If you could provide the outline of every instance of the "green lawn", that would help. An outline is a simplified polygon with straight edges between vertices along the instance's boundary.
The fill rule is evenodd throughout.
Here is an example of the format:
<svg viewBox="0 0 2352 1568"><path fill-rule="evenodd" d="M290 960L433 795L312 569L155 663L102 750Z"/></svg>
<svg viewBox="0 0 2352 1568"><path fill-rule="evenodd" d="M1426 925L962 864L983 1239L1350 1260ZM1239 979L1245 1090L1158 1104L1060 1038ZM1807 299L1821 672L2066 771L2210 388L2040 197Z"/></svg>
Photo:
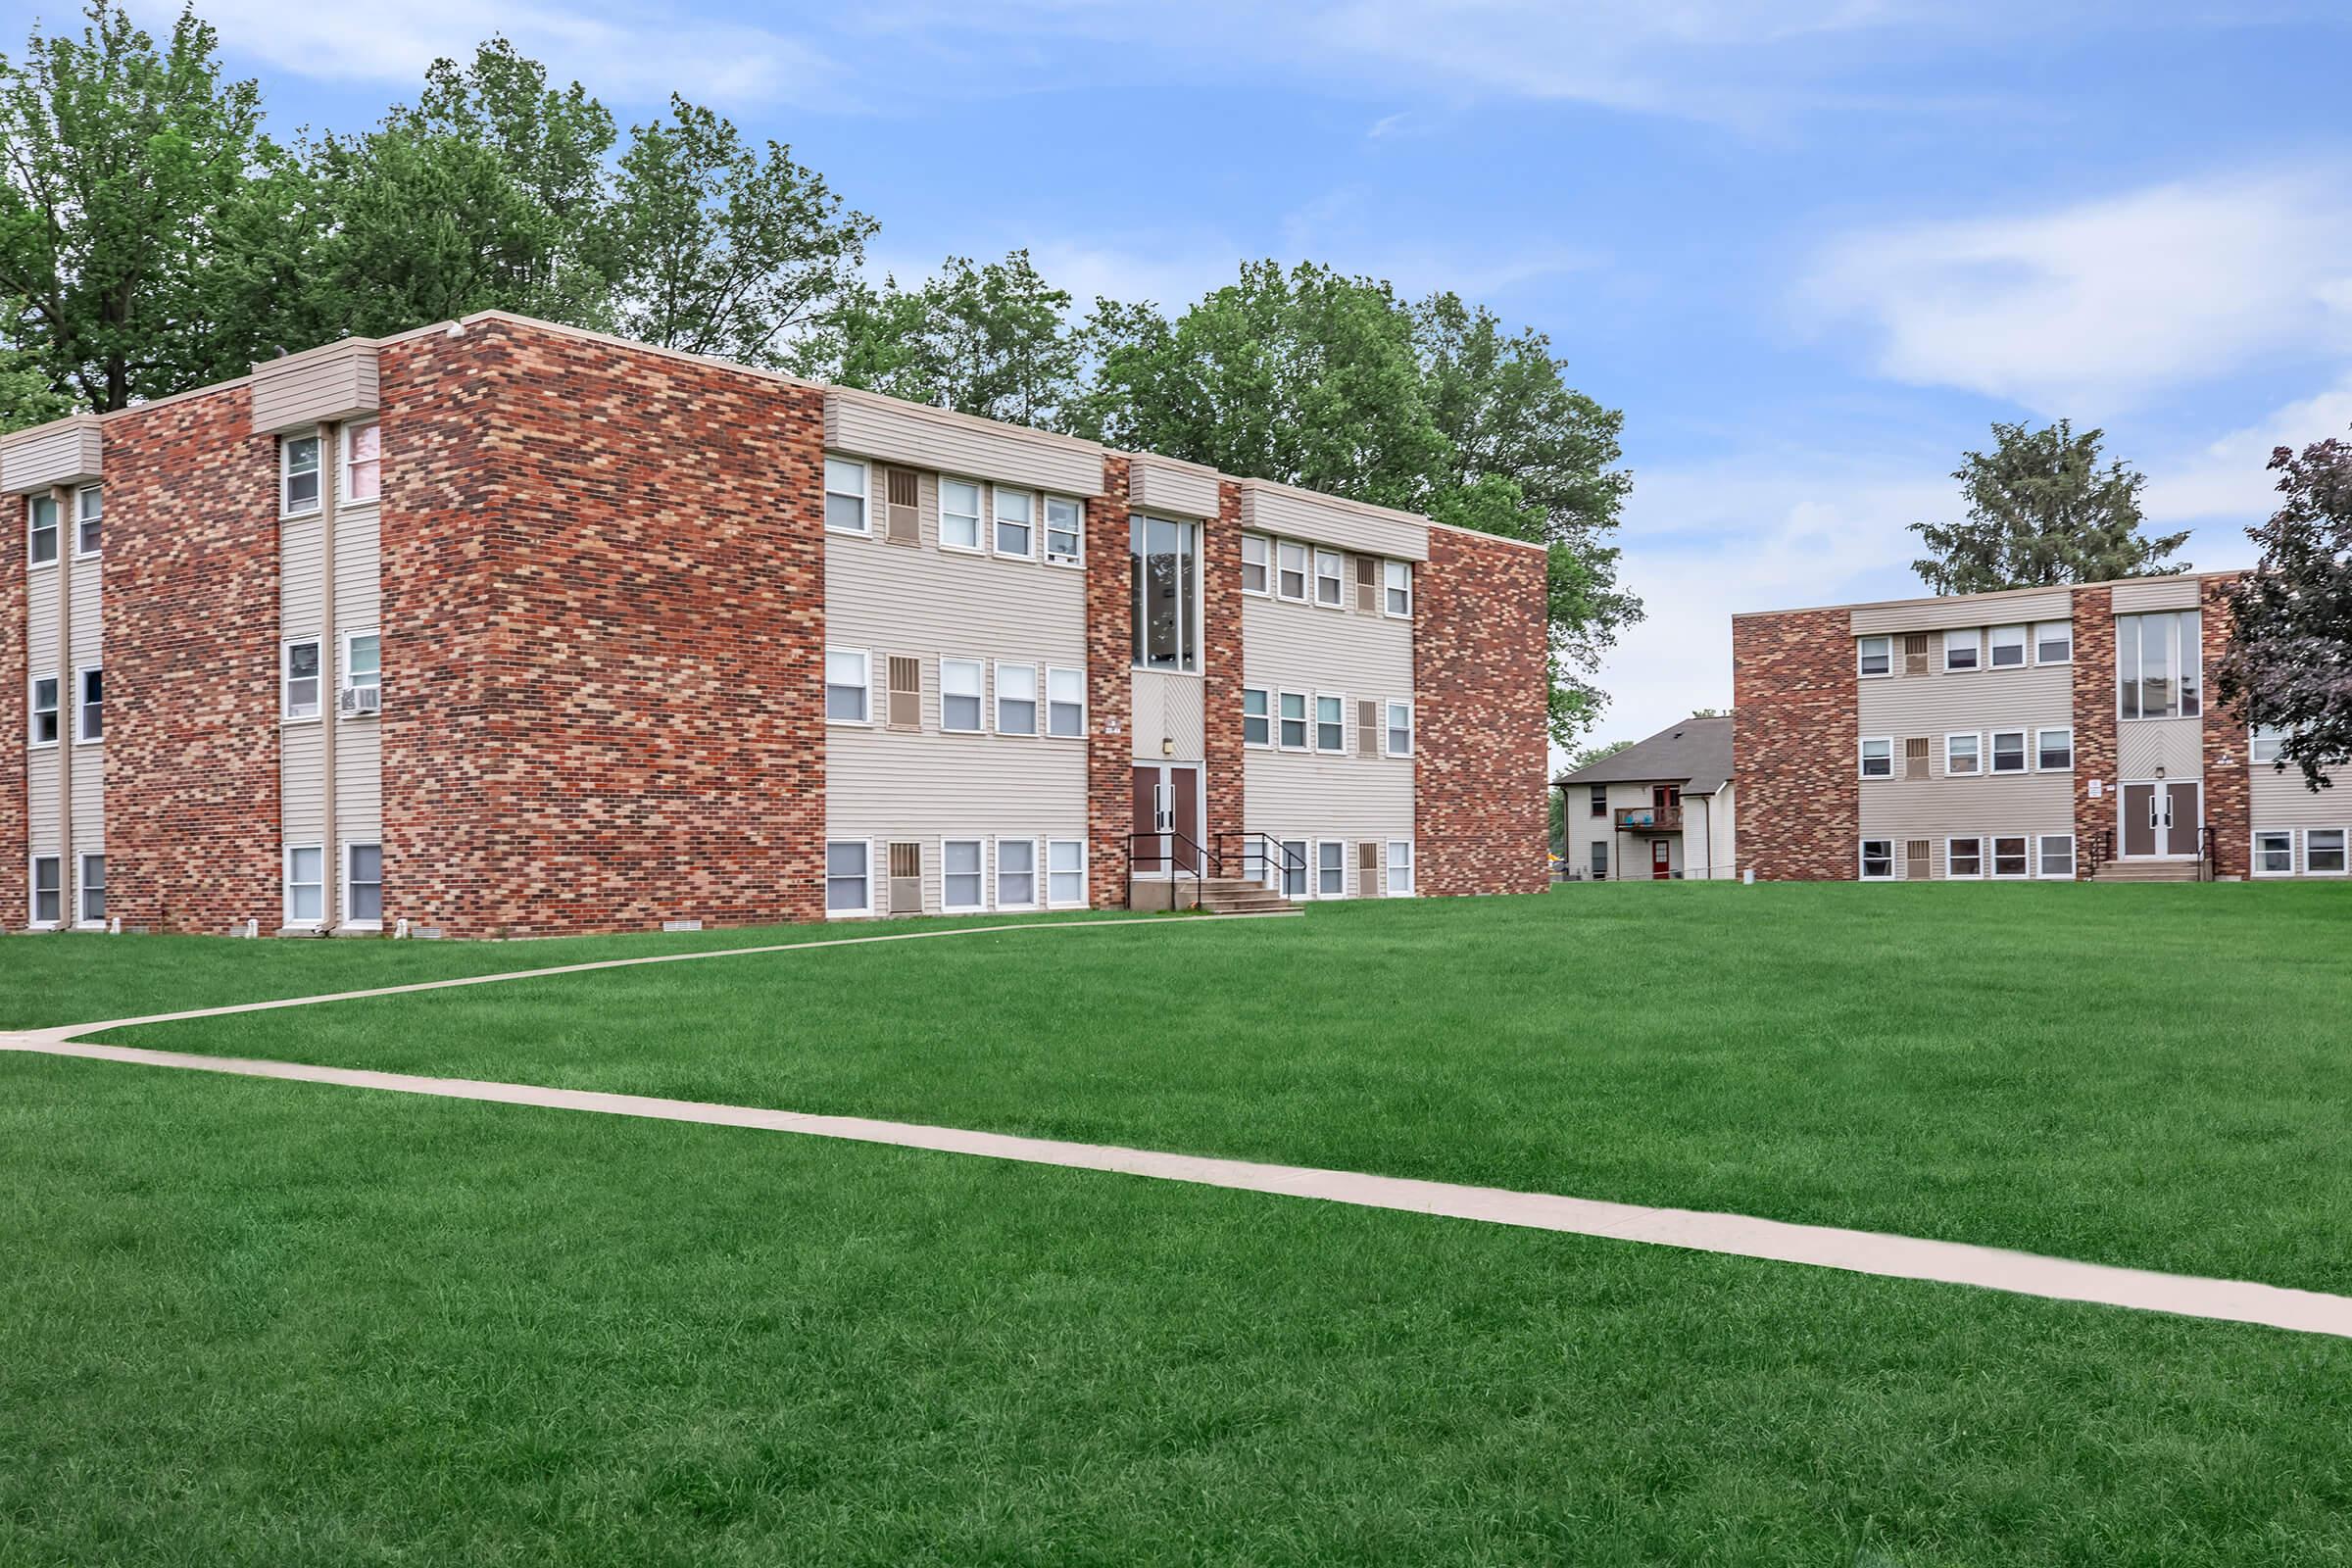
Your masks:
<svg viewBox="0 0 2352 1568"><path fill-rule="evenodd" d="M855 1113L1741 1212L2002 1245L2103 1261L2352 1292L2352 1257L2339 1224L2352 1199L2352 887L2324 885L2026 886L1603 885L1516 900L1384 902L1315 906L1304 919L1087 934L1020 933L670 965L151 1027L118 1036L136 1044ZM379 961L475 964L483 951L411 947ZM32 944L64 990L84 948ZM563 951L551 944L490 950L489 959L532 964ZM250 978L284 944L236 949ZM107 956L127 967L139 950L124 938Z"/></svg>
<svg viewBox="0 0 2352 1568"><path fill-rule="evenodd" d="M1251 1195L754 1133L0 1054L0 1564L165 1563L295 1568L404 1564L1630 1563L1950 1565L2339 1565L2352 1560L2352 1344ZM1536 917L1625 935L1740 906L1667 898L1415 911L1467 932ZM1273 932L1351 929L1373 960L1420 952L1410 920L1389 908L1234 930L1285 975L1311 968ZM1107 1104L1143 1053L1098 1019L1100 1069L1074 1060L1054 1080ZM879 971L803 983L780 963L761 971L780 1007L804 1010ZM931 970L958 1013L980 1019L1001 1000L971 972ZM1215 946L1190 958L1211 1010L1238 1008ZM1397 1087L1364 1078L1331 1102L1385 1120ZM1093 1000L1082 966L1102 938L1060 939L1057 976ZM1563 1024L1594 1009L1577 975L1548 975ZM932 1031L900 1053L948 1052L993 1082L1014 1065L970 1057ZM1168 1057L1230 1049L1157 1017ZM685 995L660 989L612 1027L651 1027ZM717 969L690 964L706 1010L734 1011ZM412 1003L445 1030L481 995ZM1435 1062L1423 1089L1434 1113L1454 1080ZM1160 952L1213 933L1130 933ZM1920 924L1923 906L1884 904L1874 917ZM344 1038L312 1013L314 1046Z"/></svg>

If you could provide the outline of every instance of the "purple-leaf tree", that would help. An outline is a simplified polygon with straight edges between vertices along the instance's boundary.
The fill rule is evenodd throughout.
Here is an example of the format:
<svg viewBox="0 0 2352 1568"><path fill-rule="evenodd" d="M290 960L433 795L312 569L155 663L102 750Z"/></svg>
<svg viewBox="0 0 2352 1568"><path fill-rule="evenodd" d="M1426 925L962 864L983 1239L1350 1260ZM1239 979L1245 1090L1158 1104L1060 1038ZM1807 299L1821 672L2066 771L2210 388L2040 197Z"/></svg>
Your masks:
<svg viewBox="0 0 2352 1568"><path fill-rule="evenodd" d="M2230 590L2233 635L2218 675L2221 694L2252 725L2284 731L2278 765L2296 764L2312 791L2329 787L2327 771L2352 761L2352 445L2331 437L2297 452L2279 446L2269 463L2284 500L2269 521L2247 532L2262 549L2257 568Z"/></svg>

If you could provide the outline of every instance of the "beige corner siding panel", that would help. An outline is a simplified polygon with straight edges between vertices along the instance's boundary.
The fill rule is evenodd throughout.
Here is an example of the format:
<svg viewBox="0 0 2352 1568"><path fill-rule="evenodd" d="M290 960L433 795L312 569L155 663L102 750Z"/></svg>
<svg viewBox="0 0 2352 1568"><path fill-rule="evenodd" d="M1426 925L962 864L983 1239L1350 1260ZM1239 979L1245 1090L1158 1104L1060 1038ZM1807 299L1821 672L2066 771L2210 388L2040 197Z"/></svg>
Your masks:
<svg viewBox="0 0 2352 1568"><path fill-rule="evenodd" d="M1211 468L1140 454L1133 459L1130 467L1130 503L1131 511L1173 514L1180 517L1213 519L1219 512L1219 475Z"/></svg>
<svg viewBox="0 0 2352 1568"><path fill-rule="evenodd" d="M2167 578L2118 583L2111 591L2114 612L2119 614L2174 610L2194 610L2199 608L2199 581L2193 578Z"/></svg>
<svg viewBox="0 0 2352 1568"><path fill-rule="evenodd" d="M1429 521L1415 514L1272 484L1264 480L1241 480L1242 524L1245 529L1419 563L1429 559Z"/></svg>
<svg viewBox="0 0 2352 1568"><path fill-rule="evenodd" d="M1081 497L1102 494L1102 451L1099 445L836 387L825 393L825 438L828 449L851 455Z"/></svg>
<svg viewBox="0 0 2352 1568"><path fill-rule="evenodd" d="M354 338L255 366L250 381L253 426L258 433L275 433L304 428L324 421L364 418L379 411L377 343Z"/></svg>
<svg viewBox="0 0 2352 1568"><path fill-rule="evenodd" d="M1204 681L1197 676L1175 672L1138 669L1133 672L1133 758L1139 761L1182 760L1199 762L1204 759L1205 735L1203 717Z"/></svg>
<svg viewBox="0 0 2352 1568"><path fill-rule="evenodd" d="M2202 776L2202 720L2194 717L2181 719L2117 720L2117 780L2147 780L2161 776L2178 780L2195 780Z"/></svg>
<svg viewBox="0 0 2352 1568"><path fill-rule="evenodd" d="M1932 752L1939 777L1941 736L1945 731L2008 729L2030 726L2063 726L2073 723L2073 665L2061 663L2023 667L1941 672L1939 648L1928 674L1858 680L1858 736L1936 737Z"/></svg>
<svg viewBox="0 0 2352 1568"><path fill-rule="evenodd" d="M79 414L10 434L0 441L0 487L12 494L30 494L57 486L88 483L101 478L102 444L101 421L95 414Z"/></svg>
<svg viewBox="0 0 2352 1568"><path fill-rule="evenodd" d="M1855 636L2062 619L2071 616L2071 595L2068 589L2028 592L1960 596L1863 607L1851 611L1851 629Z"/></svg>

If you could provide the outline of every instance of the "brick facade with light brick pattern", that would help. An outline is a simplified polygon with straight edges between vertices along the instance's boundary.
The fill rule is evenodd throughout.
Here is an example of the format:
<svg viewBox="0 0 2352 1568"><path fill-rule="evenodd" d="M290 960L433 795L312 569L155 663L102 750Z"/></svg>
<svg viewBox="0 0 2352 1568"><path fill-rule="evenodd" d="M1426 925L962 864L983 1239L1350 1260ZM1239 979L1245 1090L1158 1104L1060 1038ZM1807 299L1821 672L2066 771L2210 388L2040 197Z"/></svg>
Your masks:
<svg viewBox="0 0 2352 1568"><path fill-rule="evenodd" d="M1738 864L1760 880L1855 880L1858 876L1860 789L1856 770L1859 690L1849 613L1842 609L1736 616L1733 621L1735 776L1738 790Z"/></svg>
<svg viewBox="0 0 2352 1568"><path fill-rule="evenodd" d="M1209 849L1219 854L1236 846L1220 843L1219 835L1246 831L1242 693L1243 688L1241 531L1241 490L1236 482L1219 483L1219 516L1202 529L1204 808Z"/></svg>
<svg viewBox="0 0 2352 1568"><path fill-rule="evenodd" d="M2122 848L2115 838L2118 820L2118 730L2116 673L2117 640L2111 591L2108 587L2076 588L2071 597L2073 629L2072 701L2074 731L2074 821L2077 844L2077 876L2085 878L2094 872L2093 857L2112 858ZM2087 791L2092 780L2100 781L2103 794L2094 801Z"/></svg>
<svg viewBox="0 0 2352 1568"><path fill-rule="evenodd" d="M1087 743L1090 904L1099 908L1120 908L1127 901L1128 841L1133 829L1133 705L1132 586L1130 572L1129 460L1111 455L1104 460L1103 495L1087 501L1086 592L1089 728Z"/></svg>
<svg viewBox="0 0 2352 1568"><path fill-rule="evenodd" d="M1546 555L1514 543L1434 527L1428 533L1429 561L1415 572L1414 665L1415 888L1423 894L1541 893L1547 887Z"/></svg>
<svg viewBox="0 0 2352 1568"><path fill-rule="evenodd" d="M2242 716L2220 700L2214 675L2227 654L2234 622L2227 591L2237 580L2235 573L2207 576L2200 581L2200 620L2203 689L2201 708L2205 817L2214 875L2242 877L2251 870L2251 778L2250 738ZM2228 767L2220 763L2225 755L2230 760Z"/></svg>

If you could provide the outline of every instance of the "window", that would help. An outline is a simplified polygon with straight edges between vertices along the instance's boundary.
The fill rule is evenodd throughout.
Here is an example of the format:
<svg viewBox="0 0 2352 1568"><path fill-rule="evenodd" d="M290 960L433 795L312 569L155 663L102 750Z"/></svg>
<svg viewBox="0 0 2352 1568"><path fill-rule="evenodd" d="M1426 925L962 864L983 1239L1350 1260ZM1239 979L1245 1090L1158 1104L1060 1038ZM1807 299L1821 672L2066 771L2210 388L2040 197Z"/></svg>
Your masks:
<svg viewBox="0 0 2352 1568"><path fill-rule="evenodd" d="M1035 907L1037 901L1037 846L1035 840L999 838L996 842L996 906L1000 909L1022 909Z"/></svg>
<svg viewBox="0 0 2352 1568"><path fill-rule="evenodd" d="M1886 839L1865 839L1860 842L1860 879L1865 880L1892 880L1894 873L1893 840Z"/></svg>
<svg viewBox="0 0 2352 1568"><path fill-rule="evenodd" d="M1607 841L1592 841L1590 845L1590 867L1592 877L1595 880L1605 880L1608 874L1609 862L1609 846Z"/></svg>
<svg viewBox="0 0 2352 1568"><path fill-rule="evenodd" d="M1245 688L1243 695L1243 736L1245 746L1265 747L1271 745L1268 692L1264 689Z"/></svg>
<svg viewBox="0 0 2352 1568"><path fill-rule="evenodd" d="M1996 878L2025 878L2029 873L2028 841L2024 836L1996 837L1992 841L1992 875Z"/></svg>
<svg viewBox="0 0 2352 1568"><path fill-rule="evenodd" d="M1410 703L1394 701L1387 704L1386 755L1393 758L1411 757L1413 749L1413 725L1412 709Z"/></svg>
<svg viewBox="0 0 2352 1568"><path fill-rule="evenodd" d="M30 717L29 743L34 746L52 746L58 743L60 736L60 706L61 680L55 676L44 676L31 679L29 700Z"/></svg>
<svg viewBox="0 0 2352 1568"><path fill-rule="evenodd" d="M1305 545L1286 542L1277 545L1278 569L1277 598L1303 603L1307 596L1306 577L1308 551Z"/></svg>
<svg viewBox="0 0 2352 1568"><path fill-rule="evenodd" d="M56 563L59 555L59 528L57 508L53 497L44 495L27 497L27 539L28 561L32 566Z"/></svg>
<svg viewBox="0 0 2352 1568"><path fill-rule="evenodd" d="M2036 767L2042 771L2058 771L2071 770L2073 766L2073 732L2070 727L2040 729L2036 734Z"/></svg>
<svg viewBox="0 0 2352 1568"><path fill-rule="evenodd" d="M1860 776L1867 778L1891 778L1893 773L1892 739L1887 737L1862 738L1860 745Z"/></svg>
<svg viewBox="0 0 2352 1568"><path fill-rule="evenodd" d="M1976 628L1946 630L1944 634L1944 666L1946 670L1973 670L1980 666L1982 632Z"/></svg>
<svg viewBox="0 0 2352 1568"><path fill-rule="evenodd" d="M2198 716L2201 710L2200 613L2192 611L2117 616L2119 716L2128 719Z"/></svg>
<svg viewBox="0 0 2352 1568"><path fill-rule="evenodd" d="M101 551L103 504L101 488L97 486L86 486L76 492L76 529L75 544L76 554L81 557L97 556Z"/></svg>
<svg viewBox="0 0 2352 1568"><path fill-rule="evenodd" d="M1976 837L1948 839L1946 845L1946 876L1952 879L1980 879L1983 874L1983 839Z"/></svg>
<svg viewBox="0 0 2352 1568"><path fill-rule="evenodd" d="M1321 607L1343 608L1345 588L1342 557L1339 553L1317 549L1313 554L1315 603Z"/></svg>
<svg viewBox="0 0 2352 1568"><path fill-rule="evenodd" d="M1038 732L1037 672L1033 665L999 662L996 667L997 732L1004 735L1034 736Z"/></svg>
<svg viewBox="0 0 2352 1568"><path fill-rule="evenodd" d="M79 670L77 680L77 713L76 738L80 743L96 742L103 739L103 682L101 668L93 666Z"/></svg>
<svg viewBox="0 0 2352 1568"><path fill-rule="evenodd" d="M283 713L287 719L317 718L321 710L320 643L315 639L287 642L283 649Z"/></svg>
<svg viewBox="0 0 2352 1568"><path fill-rule="evenodd" d="M62 859L56 856L37 856L32 858L29 891L29 924L40 927L55 927L62 919L63 899L61 883Z"/></svg>
<svg viewBox="0 0 2352 1568"><path fill-rule="evenodd" d="M1991 772L1996 773L2022 773L2028 770L2026 736L2024 731L1995 731L1991 737Z"/></svg>
<svg viewBox="0 0 2352 1568"><path fill-rule="evenodd" d="M344 690L380 688L380 636L374 632L354 632L344 638L341 683Z"/></svg>
<svg viewBox="0 0 2352 1568"><path fill-rule="evenodd" d="M1974 733L1947 734L1945 738L1945 775L1950 776L1974 775L1980 772L1981 753L1981 737Z"/></svg>
<svg viewBox="0 0 2352 1568"><path fill-rule="evenodd" d="M318 846L295 846L285 850L283 922L289 926L317 926L324 917L324 879L323 849Z"/></svg>
<svg viewBox="0 0 2352 1568"><path fill-rule="evenodd" d="M77 921L84 925L103 925L106 918L105 900L105 858L103 854L85 854L78 858L77 895Z"/></svg>
<svg viewBox="0 0 2352 1568"><path fill-rule="evenodd" d="M1280 843L1279 890L1286 899L1300 899L1306 897L1310 872L1309 842L1302 840L1285 840Z"/></svg>
<svg viewBox="0 0 2352 1568"><path fill-rule="evenodd" d="M1993 626L1988 632L1989 662L1994 668L2023 667L2027 662L2028 629L2025 625Z"/></svg>
<svg viewBox="0 0 2352 1568"><path fill-rule="evenodd" d="M1048 733L1054 737L1082 738L1086 730L1086 700L1084 671L1049 668L1047 672Z"/></svg>
<svg viewBox="0 0 2352 1568"><path fill-rule="evenodd" d="M2034 629L2036 664L2048 664L2072 662L2072 632L2071 621L2051 621L2036 624Z"/></svg>
<svg viewBox="0 0 2352 1568"><path fill-rule="evenodd" d="M940 541L943 548L979 552L982 548L982 493L980 484L965 480L943 478L940 482Z"/></svg>
<svg viewBox="0 0 2352 1568"><path fill-rule="evenodd" d="M1242 587L1246 594L1264 596L1269 592L1268 573L1271 542L1263 536L1244 533L1241 540L1242 571Z"/></svg>
<svg viewBox="0 0 2352 1568"><path fill-rule="evenodd" d="M945 912L970 912L985 907L982 841L976 840L945 840L942 844L942 907Z"/></svg>
<svg viewBox="0 0 2352 1568"><path fill-rule="evenodd" d="M943 659L940 662L941 692L941 727L944 732L978 733L983 729L984 702L984 664L978 661Z"/></svg>
<svg viewBox="0 0 2352 1568"><path fill-rule="evenodd" d="M2276 764L2279 759L2283 745L2288 736L2288 731L2282 727L2267 726L2255 726L2249 733L2249 759L2251 762Z"/></svg>
<svg viewBox="0 0 2352 1568"><path fill-rule="evenodd" d="M1315 697L1315 748L1318 752L1330 754L1344 753L1346 749L1344 704L1342 697L1319 695Z"/></svg>
<svg viewBox="0 0 2352 1568"><path fill-rule="evenodd" d="M2304 840L2304 870L2311 875L2344 875L2347 871L2347 852L2346 829L2305 829Z"/></svg>
<svg viewBox="0 0 2352 1568"><path fill-rule="evenodd" d="M868 468L864 463L828 457L824 463L824 516L826 530L850 534L868 534Z"/></svg>
<svg viewBox="0 0 2352 1568"><path fill-rule="evenodd" d="M347 428L343 439L343 467L341 497L349 504L360 505L377 502L380 490L380 427L373 422Z"/></svg>
<svg viewBox="0 0 2352 1568"><path fill-rule="evenodd" d="M1281 749L1305 751L1308 745L1307 699L1303 694L1283 692L1278 694L1279 730L1278 742Z"/></svg>
<svg viewBox="0 0 2352 1568"><path fill-rule="evenodd" d="M2293 835L2289 830L2264 830L2254 834L2254 875L2292 875L2294 868Z"/></svg>
<svg viewBox="0 0 2352 1568"><path fill-rule="evenodd" d="M1589 814L1592 817L1598 818L1607 816L1606 786L1601 784L1595 784L1589 787Z"/></svg>
<svg viewBox="0 0 2352 1568"><path fill-rule="evenodd" d="M1028 558L1033 554L1032 540L1034 510L1034 499L1029 492L999 487L994 491L995 550L1000 555Z"/></svg>
<svg viewBox="0 0 2352 1568"><path fill-rule="evenodd" d="M1075 563L1081 558L1082 513L1079 502L1068 498L1048 496L1045 500L1046 529L1046 552L1049 560Z"/></svg>
<svg viewBox="0 0 2352 1568"><path fill-rule="evenodd" d="M863 840L828 841L826 847L826 906L828 914L859 915L871 913L869 863L871 846Z"/></svg>
<svg viewBox="0 0 2352 1568"><path fill-rule="evenodd" d="M1412 612L1413 588L1412 567L1410 562L1389 561L1383 564L1386 614L1397 617L1409 617Z"/></svg>
<svg viewBox="0 0 2352 1568"><path fill-rule="evenodd" d="M1858 644L1858 673L1865 677L1891 675L1891 638L1885 636L1860 637Z"/></svg>
<svg viewBox="0 0 2352 1568"><path fill-rule="evenodd" d="M320 439L315 432L309 435L285 437L280 439L281 476L281 514L290 517L312 514L320 510Z"/></svg>
<svg viewBox="0 0 2352 1568"><path fill-rule="evenodd" d="M382 914L381 846L376 843L353 843L346 846L344 916L347 923L362 926L380 925Z"/></svg>
<svg viewBox="0 0 2352 1568"><path fill-rule="evenodd" d="M2041 835L2038 839L2037 874L2044 878L2072 880L2075 875L2075 841L2071 834L2059 835Z"/></svg>
<svg viewBox="0 0 2352 1568"><path fill-rule="evenodd" d="M870 655L864 650L828 649L825 656L826 714L828 721L866 723L870 721Z"/></svg>
<svg viewBox="0 0 2352 1568"><path fill-rule="evenodd" d="M1387 848L1386 891L1389 897L1410 897L1414 891L1414 869L1413 847L1411 841L1388 841Z"/></svg>
<svg viewBox="0 0 2352 1568"><path fill-rule="evenodd" d="M1344 841L1316 841L1314 870L1315 878L1314 896L1318 898L1337 898L1346 896L1346 846Z"/></svg>
<svg viewBox="0 0 2352 1568"><path fill-rule="evenodd" d="M1198 562L1196 525L1135 515L1130 524L1134 662L1139 668L1197 670Z"/></svg>
<svg viewBox="0 0 2352 1568"><path fill-rule="evenodd" d="M1086 848L1083 840L1064 839L1048 841L1048 901L1050 906L1059 907L1083 907L1086 904Z"/></svg>

